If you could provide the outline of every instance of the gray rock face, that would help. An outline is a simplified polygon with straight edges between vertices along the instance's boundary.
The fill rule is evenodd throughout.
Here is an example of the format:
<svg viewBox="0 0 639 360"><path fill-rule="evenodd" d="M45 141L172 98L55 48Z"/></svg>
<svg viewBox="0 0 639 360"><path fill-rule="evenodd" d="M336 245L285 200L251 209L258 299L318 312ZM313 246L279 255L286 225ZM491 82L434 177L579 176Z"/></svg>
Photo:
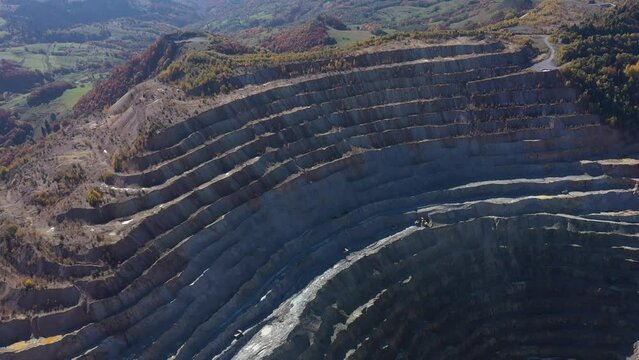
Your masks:
<svg viewBox="0 0 639 360"><path fill-rule="evenodd" d="M637 277L638 204L635 188L639 162L631 159L639 147L580 108L573 89L565 88L559 73L522 72L530 60L526 50L507 51L495 46L440 49L447 58L436 58L436 48L388 61L386 56L372 56L367 68L301 79L218 107L163 132L151 140L149 151L133 161L140 172L117 175L128 186L148 187L145 196L95 209L75 209L61 216L105 226L131 221L127 234L114 243L77 256L79 262L98 265L104 257L118 265L96 277L78 275L73 281L83 298L65 306L63 310L0 324L0 347L33 337L64 336L18 350L3 348L0 357L10 359L57 358L223 359L372 358L501 359L546 357L609 359L630 356L639 337ZM414 226L422 216L433 221L432 227Z"/></svg>

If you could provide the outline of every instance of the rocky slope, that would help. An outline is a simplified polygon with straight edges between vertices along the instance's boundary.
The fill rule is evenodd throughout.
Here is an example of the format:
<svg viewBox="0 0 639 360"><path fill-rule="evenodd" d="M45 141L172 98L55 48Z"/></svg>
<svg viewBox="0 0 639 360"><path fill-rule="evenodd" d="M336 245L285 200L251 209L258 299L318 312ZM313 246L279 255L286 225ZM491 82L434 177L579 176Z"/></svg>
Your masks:
<svg viewBox="0 0 639 360"><path fill-rule="evenodd" d="M637 198L638 146L579 107L574 89L566 88L558 72L529 72L531 50L489 42L439 46L374 54L365 68L298 78L237 97L154 134L147 143L147 151L127 164L138 171L114 175L114 182L139 194L95 209L75 208L57 216L61 223L78 222L104 237L103 245L66 255L69 263L55 267L58 276L73 279L67 285L26 291L7 289L15 314L0 324L0 359L61 358L289 359L296 358L517 358L550 357L608 359L629 356L639 336L636 270L639 209ZM414 225L420 217L432 219L432 227ZM250 84L259 83L255 77L243 79Z"/></svg>

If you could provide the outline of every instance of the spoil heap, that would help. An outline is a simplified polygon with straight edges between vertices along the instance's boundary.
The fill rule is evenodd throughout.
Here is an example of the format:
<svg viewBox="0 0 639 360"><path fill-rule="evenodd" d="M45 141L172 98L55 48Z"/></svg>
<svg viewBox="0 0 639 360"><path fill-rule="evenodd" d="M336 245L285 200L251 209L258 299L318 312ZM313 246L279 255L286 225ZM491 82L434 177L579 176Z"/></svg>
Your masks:
<svg viewBox="0 0 639 360"><path fill-rule="evenodd" d="M98 358L254 359L333 358L445 358L449 359L550 357L615 358L629 355L639 335L638 248L639 216L634 177L638 177L637 146L578 106L574 89L566 88L558 72L529 72L530 50L490 43L428 47L371 55L369 67L300 78L228 102L152 136L147 152L128 162L138 172L116 175L116 183L144 189L140 196L94 209L74 209L59 217L60 221L80 220L112 240L109 244L70 256L77 262L64 268L74 285L38 294L54 299L56 309L0 323L1 358L16 359L85 357ZM433 220L432 227L413 226L421 216Z"/></svg>

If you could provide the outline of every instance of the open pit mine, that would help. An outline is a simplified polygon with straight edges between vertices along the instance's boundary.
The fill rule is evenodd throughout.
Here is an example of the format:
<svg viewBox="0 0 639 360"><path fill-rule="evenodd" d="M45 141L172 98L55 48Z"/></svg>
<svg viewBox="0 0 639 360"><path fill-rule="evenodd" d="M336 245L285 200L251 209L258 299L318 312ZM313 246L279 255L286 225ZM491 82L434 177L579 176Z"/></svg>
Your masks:
<svg viewBox="0 0 639 360"><path fill-rule="evenodd" d="M529 47L489 41L394 50L359 56L354 69L297 77L230 100L152 135L144 153L127 161L131 171L114 175L118 183L145 190L135 197L94 208L75 208L59 215L58 222L77 221L102 233L123 234L106 244L68 255L70 263L52 265L69 285L15 293L16 315L0 324L0 359L428 359L624 359L632 355L639 336L639 258L638 145L585 110L557 70L532 71L534 53ZM267 70L233 79L235 87L267 83L276 76Z"/></svg>

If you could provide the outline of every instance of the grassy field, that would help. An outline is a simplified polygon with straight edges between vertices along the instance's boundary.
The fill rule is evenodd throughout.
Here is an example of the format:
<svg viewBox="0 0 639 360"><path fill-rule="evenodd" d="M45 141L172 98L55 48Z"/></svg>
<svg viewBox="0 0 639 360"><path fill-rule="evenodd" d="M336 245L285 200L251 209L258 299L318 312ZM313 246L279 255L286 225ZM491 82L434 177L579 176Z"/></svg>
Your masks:
<svg viewBox="0 0 639 360"><path fill-rule="evenodd" d="M394 28L411 28L419 30L426 29L441 24L445 21L451 20L451 14L458 13L463 13L467 17L473 16L478 10L476 7L468 5L468 1L452 0L446 1L434 2L429 6L418 7L414 6L395 6L386 8L379 11L373 15L373 20L384 26Z"/></svg>
<svg viewBox="0 0 639 360"><path fill-rule="evenodd" d="M71 43L38 43L17 47L5 48L0 51L0 59L12 60L27 68L47 72L63 69L80 69L93 66L99 66L107 59L112 60L108 54L108 50L89 44Z"/></svg>
<svg viewBox="0 0 639 360"><path fill-rule="evenodd" d="M398 24L413 19L428 18L447 11L451 8L451 2L443 2L443 4L426 7L404 6L395 6L386 8L377 12L375 17L386 23L396 23Z"/></svg>
<svg viewBox="0 0 639 360"><path fill-rule="evenodd" d="M1 102L0 101L0 106L5 108L12 109L21 107L25 107L27 104L26 100L28 95L29 94L24 94L13 98L9 101L5 103Z"/></svg>
<svg viewBox="0 0 639 360"><path fill-rule="evenodd" d="M25 67L30 69L43 71L47 71L47 66L44 60L45 56L41 54L31 52L27 47L16 47L12 48L5 48L0 51L0 59L7 60L11 60Z"/></svg>
<svg viewBox="0 0 639 360"><path fill-rule="evenodd" d="M370 31L358 30L354 26L349 30L341 30L329 29L329 36L333 38L337 41L337 46L347 46L367 39L373 36Z"/></svg>
<svg viewBox="0 0 639 360"><path fill-rule="evenodd" d="M251 20L264 20L266 21L271 20L275 17L271 14L269 13L262 11L264 12L261 12L251 16L250 17Z"/></svg>
<svg viewBox="0 0 639 360"><path fill-rule="evenodd" d="M60 114L66 114L71 112L74 106L80 98L82 96L92 89L93 85L91 82L82 82L74 88L67 90L58 98L48 103L35 108L28 108L27 101L28 94L24 94L15 96L8 102L0 102L0 107L3 107L11 109L19 109L27 118L34 117L30 115L54 112Z"/></svg>
<svg viewBox="0 0 639 360"><path fill-rule="evenodd" d="M58 104L70 111L80 98L81 97L93 88L92 83L82 83L76 87L65 91L62 96L55 100L54 103Z"/></svg>

